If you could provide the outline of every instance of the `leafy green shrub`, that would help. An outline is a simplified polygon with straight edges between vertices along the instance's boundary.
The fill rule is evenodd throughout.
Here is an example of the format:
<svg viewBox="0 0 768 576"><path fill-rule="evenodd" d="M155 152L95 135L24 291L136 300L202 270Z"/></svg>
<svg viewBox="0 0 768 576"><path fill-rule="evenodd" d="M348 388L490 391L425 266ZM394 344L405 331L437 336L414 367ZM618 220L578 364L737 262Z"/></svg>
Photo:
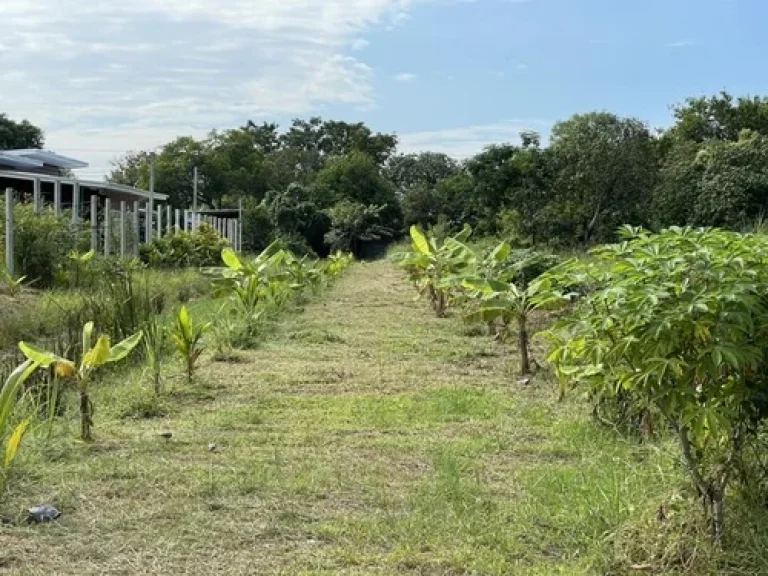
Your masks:
<svg viewBox="0 0 768 576"><path fill-rule="evenodd" d="M637 409L650 408L662 415L678 437L681 454L708 515L717 542L722 536L724 521L724 501L727 488L738 479L739 463L743 458L744 446L754 439L768 415L768 331L768 238L716 230L669 229L656 234L628 227L623 230L624 242L592 250L592 260L572 262L560 273L564 282L582 284L587 277L593 288L552 332L554 348L550 356L563 385L584 386L598 397L621 395Z"/></svg>
<svg viewBox="0 0 768 576"><path fill-rule="evenodd" d="M171 268L216 266L220 261L221 251L229 245L228 241L220 236L213 227L203 223L196 230L180 232L154 239L151 243L142 245L140 251L142 261L153 267Z"/></svg>
<svg viewBox="0 0 768 576"><path fill-rule="evenodd" d="M72 229L70 218L65 215L58 216L50 209L45 209L36 215L33 205L25 204L17 204L14 209L14 239L15 271L17 275L26 277L29 282L33 282L39 287L48 287L53 285L57 270L63 265L67 253L79 245L79 234Z"/></svg>

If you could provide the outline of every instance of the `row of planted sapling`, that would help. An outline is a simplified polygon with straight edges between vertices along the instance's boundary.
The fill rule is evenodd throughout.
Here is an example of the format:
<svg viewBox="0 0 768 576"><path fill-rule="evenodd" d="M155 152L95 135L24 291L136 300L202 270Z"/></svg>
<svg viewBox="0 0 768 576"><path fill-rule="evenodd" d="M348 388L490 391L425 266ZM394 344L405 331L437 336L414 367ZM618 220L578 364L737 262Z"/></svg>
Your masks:
<svg viewBox="0 0 768 576"><path fill-rule="evenodd" d="M227 341L217 343L221 346L234 346L238 344L253 344L265 317L273 315L307 292L315 292L341 274L353 261L350 255L338 253L323 261L297 257L276 242L251 261L244 261L229 248L222 251L223 267L206 270L211 275L214 295L224 300L214 323L194 321L187 306L182 306L169 320L156 316L145 323L142 329L113 345L108 335L96 333L93 321L86 323L82 330L82 341L77 358L68 358L27 342L20 342L18 347L27 360L12 372L0 391L0 437L3 447L0 471L0 497L4 493L25 435L40 430L50 437L61 389L73 384L79 397L80 438L88 443L94 439L94 403L90 389L104 375L99 372L104 366L122 361L138 348L142 351L155 396L163 393L163 368L170 351L183 366L185 378L190 384L195 377L196 366L206 346L205 339L216 336ZM40 406L30 409L24 400L32 393L25 388L25 382L39 371L43 371L47 382L45 421L40 423Z"/></svg>
<svg viewBox="0 0 768 576"><path fill-rule="evenodd" d="M440 241L414 226L409 230L412 242L410 250L396 255L395 259L407 272L420 294L426 295L437 316L444 317L451 306L461 310L465 321L486 324L500 340L504 340L513 334L517 335L520 358L520 371L523 376L530 374L535 363L531 355L529 322L532 314L538 309L561 307L567 300L543 274L560 261L556 256L529 250L515 250L505 241L480 256L466 244L472 230L467 226L458 234Z"/></svg>
<svg viewBox="0 0 768 576"><path fill-rule="evenodd" d="M398 257L421 292L428 294L437 315L443 315L448 304L459 305L469 319L500 322L503 330L514 327L517 332L523 373L530 370L527 323L530 313L539 308L565 308L545 334L551 346L547 360L559 378L561 397L571 389L583 389L597 412L613 405L612 426L646 433L646 441L676 437L681 465L691 479L690 495L700 501L715 542L723 545L727 494L738 490L742 497L757 504L761 502L760 486L766 486L765 468L761 464L768 415L768 236L707 229L673 228L656 233L625 226L619 243L594 248L586 258L575 258L550 269L547 257L540 261L539 277L520 278L521 268L530 269L531 253L521 259L504 243L480 257L466 246L468 230L441 243L415 228L411 230L412 250Z"/></svg>

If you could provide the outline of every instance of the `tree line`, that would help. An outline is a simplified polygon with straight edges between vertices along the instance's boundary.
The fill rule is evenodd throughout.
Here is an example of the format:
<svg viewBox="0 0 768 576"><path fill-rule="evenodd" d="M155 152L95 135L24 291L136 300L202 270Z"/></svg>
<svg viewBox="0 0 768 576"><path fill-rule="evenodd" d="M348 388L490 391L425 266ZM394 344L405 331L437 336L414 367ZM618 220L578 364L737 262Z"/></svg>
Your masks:
<svg viewBox="0 0 768 576"><path fill-rule="evenodd" d="M155 162L156 190L169 195L170 204L183 209L192 206L192 169L199 169L199 203L215 208L234 207L241 198L245 203L244 244L257 251L279 236L295 251L322 254L338 249L360 252L365 245L400 237L413 223L446 234L470 224L481 235L499 235L520 243L587 246L612 240L623 223L657 229L673 225L719 226L734 229L755 224L768 206L768 97L736 97L724 92L715 96L691 98L673 107L673 125L658 131L636 118L626 118L604 111L579 114L555 124L545 146L539 133L523 132L519 144L498 143L461 162L439 152L399 154L397 135L376 133L364 124L311 118L294 120L285 131L273 123L249 123L236 129L214 131L201 140L182 136L163 146L158 153L132 152L115 162L109 181L148 188L151 161ZM0 116L0 146L12 147L13 121ZM29 124L24 122L25 145L42 145L42 137L29 139Z"/></svg>

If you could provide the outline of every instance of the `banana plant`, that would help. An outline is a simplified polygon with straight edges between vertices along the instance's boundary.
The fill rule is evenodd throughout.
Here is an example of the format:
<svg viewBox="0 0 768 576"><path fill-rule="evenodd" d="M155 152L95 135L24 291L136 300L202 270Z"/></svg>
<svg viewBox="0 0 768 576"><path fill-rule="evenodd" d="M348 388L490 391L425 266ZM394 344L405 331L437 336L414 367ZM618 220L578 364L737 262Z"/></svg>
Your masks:
<svg viewBox="0 0 768 576"><path fill-rule="evenodd" d="M23 288L23 284L26 279L26 276L22 276L18 278L14 277L8 270L3 268L4 269L0 269L0 283L7 294L12 298L14 298L19 295Z"/></svg>
<svg viewBox="0 0 768 576"><path fill-rule="evenodd" d="M193 379L195 366L204 349L201 344L202 337L211 327L212 323L207 323L199 325L194 325L191 320L187 307L183 305L177 316L175 324L171 332L171 337L175 345L178 352L185 364L188 382L191 383Z"/></svg>
<svg viewBox="0 0 768 576"><path fill-rule="evenodd" d="M4 439L10 430L10 434L5 441L4 453L0 469L0 495L5 490L9 478L10 472L30 423L29 419L24 420L11 429L13 414L19 395L19 390L30 375L38 368L38 364L28 359L10 374L0 391L0 440Z"/></svg>
<svg viewBox="0 0 768 576"><path fill-rule="evenodd" d="M531 364L529 322L531 314L538 309L551 308L565 304L566 298L560 293L553 289L551 279L541 278L533 281L525 288L520 288L513 283L493 279L475 278L465 278L462 283L464 288L474 293L478 299L477 308L467 315L469 320L488 322L501 321L504 332L511 330L509 325L516 325L520 358L520 371L523 376L531 373Z"/></svg>
<svg viewBox="0 0 768 576"><path fill-rule="evenodd" d="M410 233L412 244L411 251L398 256L399 263L407 272L421 294L426 294L434 311L439 318L445 316L451 289L456 286L456 279L459 274L465 274L476 265L476 254L464 244L471 234L471 228L467 226L457 236L447 238L441 245L434 237L428 237L416 226L411 226Z"/></svg>
<svg viewBox="0 0 768 576"><path fill-rule="evenodd" d="M72 361L24 342L19 342L19 348L26 358L40 366L47 368L53 366L57 377L64 379L74 378L77 382L80 398L81 438L85 441L93 441L92 433L94 408L90 396L89 389L94 373L99 367L122 360L138 345L143 335L141 331L112 346L108 335L100 335L94 344L93 338L94 326L93 322L89 322L83 327L82 338L83 355L78 366Z"/></svg>

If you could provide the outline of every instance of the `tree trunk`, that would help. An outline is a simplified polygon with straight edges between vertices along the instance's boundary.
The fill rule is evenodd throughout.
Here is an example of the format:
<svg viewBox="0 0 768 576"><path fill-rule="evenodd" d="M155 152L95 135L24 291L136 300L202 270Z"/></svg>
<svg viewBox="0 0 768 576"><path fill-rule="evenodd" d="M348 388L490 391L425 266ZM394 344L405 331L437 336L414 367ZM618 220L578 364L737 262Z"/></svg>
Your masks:
<svg viewBox="0 0 768 576"><path fill-rule="evenodd" d="M527 319L525 315L518 315L518 343L521 359L521 365L520 367L521 375L525 376L531 372L530 366L529 349L529 338L527 330Z"/></svg>
<svg viewBox="0 0 768 576"><path fill-rule="evenodd" d="M81 391L80 396L81 431L81 438L85 441L91 441L92 439L91 429L92 425L92 405L87 391Z"/></svg>

